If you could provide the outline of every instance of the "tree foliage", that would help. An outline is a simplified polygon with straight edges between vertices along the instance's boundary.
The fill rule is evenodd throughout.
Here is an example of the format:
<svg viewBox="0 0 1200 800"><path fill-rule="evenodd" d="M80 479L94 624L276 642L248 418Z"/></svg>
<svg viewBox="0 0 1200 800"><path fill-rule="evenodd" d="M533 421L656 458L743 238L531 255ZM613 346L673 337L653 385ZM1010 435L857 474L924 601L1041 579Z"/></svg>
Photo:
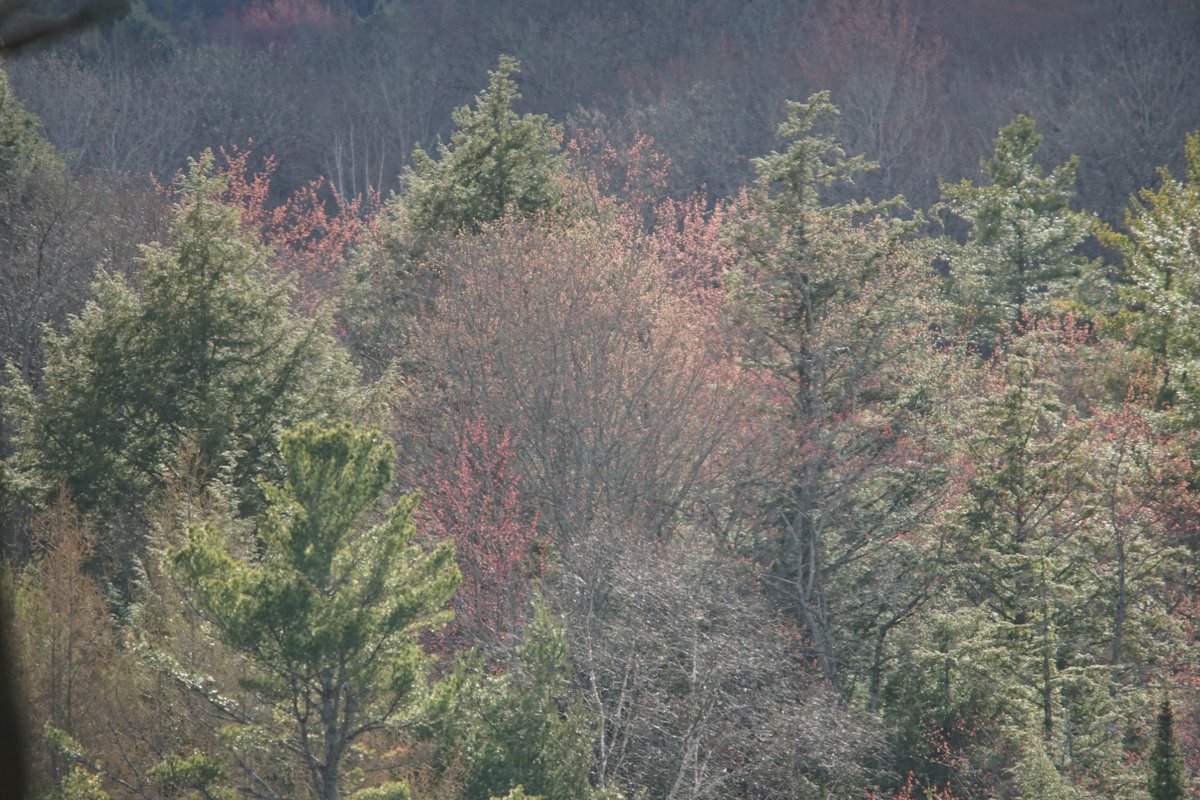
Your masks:
<svg viewBox="0 0 1200 800"><path fill-rule="evenodd" d="M521 789L546 800L577 800L594 796L588 778L591 756L591 719L582 705L571 700L571 661L564 632L544 603L539 602L515 659L498 674L489 676L478 660L457 679L463 684L457 703L443 721L439 736L452 756L457 755L467 766L464 790L465 800L489 800Z"/></svg>
<svg viewBox="0 0 1200 800"><path fill-rule="evenodd" d="M1181 800L1189 796L1186 774L1186 768L1175 735L1173 713L1169 697L1164 693L1157 716L1153 748L1149 754L1148 765L1149 770L1148 789L1151 800Z"/></svg>
<svg viewBox="0 0 1200 800"><path fill-rule="evenodd" d="M519 61L509 56L501 56L496 70L489 72L489 87L476 97L474 107L462 106L453 113L455 129L448 143L437 143L437 160L418 147L413 154L413 166L405 176L404 211L417 231L477 231L481 225L498 219L510 211L528 215L553 210L559 204L561 188L558 179L563 167L560 151L561 130L544 115L518 115L513 106L522 97L512 76L519 70Z"/></svg>
<svg viewBox="0 0 1200 800"><path fill-rule="evenodd" d="M1117 249L1121 256L1121 279L1113 288L1122 305L1114 315L1114 324L1130 326L1133 344L1149 355L1160 376L1156 401L1163 407L1176 407L1191 420L1198 414L1197 365L1200 343L1195 334L1198 328L1197 280L1200 275L1200 132L1189 135L1185 146L1186 172L1183 180L1174 177L1166 168L1159 170L1159 187L1143 189L1131 202L1125 218L1126 233L1108 227L1099 232L1103 242Z"/></svg>
<svg viewBox="0 0 1200 800"><path fill-rule="evenodd" d="M975 311L974 331L985 345L995 336L997 324L1010 330L1026 318L1041 315L1051 309L1051 301L1065 299L1086 262L1077 251L1092 229L1092 216L1071 210L1078 160L1073 157L1047 174L1035 159L1042 140L1031 117L1022 114L1000 130L992 157L980 164L989 181L983 186L967 181L942 185L942 202L937 208L969 225L964 243L948 245L949 270L960 304Z"/></svg>
<svg viewBox="0 0 1200 800"><path fill-rule="evenodd" d="M93 286L93 299L64 333L47 333L43 394L39 396L11 373L5 390L6 412L16 424L17 453L4 464L11 483L37 503L62 481L81 510L108 519L137 510L175 469L184 443L194 443L202 470L231 484L248 512L262 504L258 478L278 476L277 437L288 424L329 415L353 397L354 371L323 320L308 321L291 309L289 286L266 267L266 251L241 231L237 212L217 200L225 184L212 174L212 155L206 153L177 184L173 223L167 242L143 247L138 285L106 271ZM108 559L127 561L140 547L127 535L118 542L124 553L106 552Z"/></svg>
<svg viewBox="0 0 1200 800"><path fill-rule="evenodd" d="M284 434L280 447L288 480L267 488L267 508L258 521L259 552L248 556L231 553L227 534L212 520L194 526L189 542L174 557L179 576L193 590L198 611L224 643L247 657L247 673L240 683L255 697L255 706L235 713L236 722L257 727L277 748L297 759L315 796L327 800L343 796L345 763L354 744L364 736L402 721L420 706L427 662L416 635L444 623L448 615L441 612L459 582L451 545L446 542L427 552L413 544L415 495L404 497L374 525L363 527L364 519L393 481L393 449L375 434L345 423L324 429L310 423Z"/></svg>
<svg viewBox="0 0 1200 800"><path fill-rule="evenodd" d="M881 587L865 618L836 620L837 598L870 588L853 588L855 567L876 555L889 560L901 552L887 549L899 534L915 534L934 505L940 467L930 438L940 417L932 388L947 361L935 349L929 326L939 315L929 271L905 236L910 224L897 217L902 201L835 203L825 195L834 186L846 185L871 165L859 157L847 158L836 140L818 129L837 111L823 93L790 105L788 119L778 130L788 147L756 161L757 181L736 214L733 230L736 266L727 272L731 317L739 327L742 365L758 374L780 447L770 460L782 465L762 485L759 498L767 528L776 531L759 555L768 562L782 601L809 634L825 677L839 688L853 674L873 671L845 650L834 631L856 628L856 637L869 638L857 624L884 635L917 607L926 585L919 572L903 569L895 576L911 585Z"/></svg>

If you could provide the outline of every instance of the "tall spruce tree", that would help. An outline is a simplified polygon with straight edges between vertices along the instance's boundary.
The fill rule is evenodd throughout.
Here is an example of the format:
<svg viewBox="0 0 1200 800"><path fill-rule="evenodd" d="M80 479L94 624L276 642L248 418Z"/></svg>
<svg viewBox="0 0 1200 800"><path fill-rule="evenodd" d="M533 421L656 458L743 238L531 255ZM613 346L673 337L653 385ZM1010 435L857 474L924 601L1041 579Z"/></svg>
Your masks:
<svg viewBox="0 0 1200 800"><path fill-rule="evenodd" d="M1185 800L1188 796L1186 785L1186 769L1178 743L1175 738L1173 716L1169 696L1164 692L1158 713L1154 744L1148 758L1149 777L1148 782L1148 789L1151 800Z"/></svg>
<svg viewBox="0 0 1200 800"><path fill-rule="evenodd" d="M502 54L496 70L489 72L489 87L476 97L474 108L463 106L454 111L452 118L456 127L448 143L438 143L436 160L419 146L412 155L413 166L404 177L408 188L402 204L414 229L425 232L472 230L511 211L530 215L557 207L561 188L554 177L563 167L560 151L561 130L544 115L518 115L512 106L522 97L512 76L520 70L518 60Z"/></svg>
<svg viewBox="0 0 1200 800"><path fill-rule="evenodd" d="M1132 201L1125 217L1126 233L1107 228L1098 233L1101 240L1121 254L1121 272L1114 288L1122 306L1114 315L1115 328L1129 328L1135 346L1149 355L1158 375L1157 401L1163 407L1174 408L1192 423L1200 417L1200 237L1200 132L1188 136L1185 147L1186 175L1181 181L1164 168L1159 171L1160 183L1157 189L1143 189Z"/></svg>
<svg viewBox="0 0 1200 800"><path fill-rule="evenodd" d="M931 374L940 362L932 347L928 319L938 314L930 302L932 275L906 237L911 225L899 216L903 200L835 202L829 195L874 166L860 157L847 157L837 140L820 130L838 112L824 92L790 105L778 132L787 147L755 160L756 182L744 202L737 207L732 225L738 265L725 274L747 368L762 370L779 394L767 402L780 414L773 422L790 444L778 454L785 477L762 489L767 527L776 531L759 555L770 562L778 598L808 634L816 661L831 684L848 692L847 677L870 675L873 706L878 700L878 673L887 633L916 608L927 585L920 549L883 551L899 531L913 532L932 505L920 498L940 482L940 468L925 459L924 445L935 402ZM890 562L913 557L884 587L858 571L878 557ZM843 598L860 597L868 591L880 602L843 604ZM872 641L875 655L864 655L863 641Z"/></svg>

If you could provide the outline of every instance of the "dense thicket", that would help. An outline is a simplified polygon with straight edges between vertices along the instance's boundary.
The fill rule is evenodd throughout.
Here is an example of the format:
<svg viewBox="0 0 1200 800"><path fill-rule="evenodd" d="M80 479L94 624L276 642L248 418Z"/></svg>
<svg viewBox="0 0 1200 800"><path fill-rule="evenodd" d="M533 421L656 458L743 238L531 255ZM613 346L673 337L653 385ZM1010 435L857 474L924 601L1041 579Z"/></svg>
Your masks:
<svg viewBox="0 0 1200 800"><path fill-rule="evenodd" d="M1194 297L1200 260L1200 136L1194 4L1108 2L920 4L899 0L610 4L602 10L523 1L488 19L478 3L146 3L116 24L10 64L12 84L0 73L0 353L0 486L6 594L33 797L61 799L752 798L1185 798L1200 767L1200 490Z"/></svg>

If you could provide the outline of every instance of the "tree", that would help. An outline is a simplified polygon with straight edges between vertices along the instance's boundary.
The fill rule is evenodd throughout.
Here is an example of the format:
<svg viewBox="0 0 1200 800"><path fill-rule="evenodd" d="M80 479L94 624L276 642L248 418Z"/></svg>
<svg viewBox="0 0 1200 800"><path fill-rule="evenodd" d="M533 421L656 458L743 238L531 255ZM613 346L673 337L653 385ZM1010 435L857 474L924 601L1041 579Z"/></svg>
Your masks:
<svg viewBox="0 0 1200 800"><path fill-rule="evenodd" d="M92 745L107 733L104 698L124 658L117 647L117 638L101 588L84 570L95 544L95 530L90 530L64 496L33 520L37 557L17 579L13 626L15 653L20 655L25 722L31 732L49 728ZM66 781L73 765L58 748L39 742L32 754L33 777L43 790Z"/></svg>
<svg viewBox="0 0 1200 800"><path fill-rule="evenodd" d="M453 111L455 129L448 144L437 143L437 161L419 147L413 153L413 167L404 177L407 188L402 204L415 230L425 232L472 230L513 210L526 215L555 209L559 201L560 187L555 178L563 169L560 152L561 130L544 115L518 115L512 108L521 96L512 77L519 69L519 61L509 56L501 56L496 71L489 71L489 87L475 99L475 108L464 106Z"/></svg>
<svg viewBox="0 0 1200 800"><path fill-rule="evenodd" d="M393 482L393 449L380 436L345 423L324 429L310 423L283 434L280 451L288 474L285 484L267 487L267 508L257 521L258 553L235 557L225 533L211 520L192 527L189 542L173 556L179 577L194 594L197 609L223 643L245 656L249 673L241 682L257 702L245 709L231 708L232 721L258 729L282 751L297 758L316 798L332 800L342 796L345 763L354 744L370 732L385 730L416 707L421 697L426 660L416 636L447 621L441 611L459 583L451 544L444 543L427 552L412 544L415 495L402 497L375 526L362 527L358 524Z"/></svg>
<svg viewBox="0 0 1200 800"><path fill-rule="evenodd" d="M1032 736L1024 743L1022 755L1011 771L1019 796L1023 800L1072 800L1076 795L1064 781L1047 754L1044 743L1037 736Z"/></svg>
<svg viewBox="0 0 1200 800"><path fill-rule="evenodd" d="M565 554L562 567L565 587L571 594L571 649L584 699L596 719L592 778L602 786L676 800L748 795L759 798L808 798L861 796L877 770L883 742L876 719L844 703L801 653L802 632L770 609L758 583L756 566L701 530L688 529L665 541L647 538L638 531L616 528L595 531Z"/></svg>
<svg viewBox="0 0 1200 800"><path fill-rule="evenodd" d="M456 678L462 685L456 705L438 721L438 732L451 758L466 766L464 793L466 800L487 800L521 787L546 800L580 800L593 796L587 774L592 761L591 722L585 708L572 700L571 663L565 632L540 600L515 659L504 672L491 672L479 661L469 662L468 669Z"/></svg>
<svg viewBox="0 0 1200 800"><path fill-rule="evenodd" d="M1160 184L1157 189L1143 189L1132 201L1125 218L1126 234L1106 227L1098 233L1102 241L1118 250L1123 261L1115 292L1123 306L1114 316L1115 327L1129 325L1133 346L1148 354L1160 380L1156 400L1161 407L1174 407L1194 421L1200 414L1200 362L1200 337L1200 306L1196 301L1200 267L1200 132L1188 136L1186 144L1186 177L1180 181L1164 168L1159 170Z"/></svg>
<svg viewBox="0 0 1200 800"><path fill-rule="evenodd" d="M756 554L768 564L778 599L806 632L826 679L843 693L884 657L884 636L918 608L931 576L923 566L938 563L914 547L911 568L888 573L898 581L884 587L856 572L877 557L892 562L902 551L889 544L917 538L936 504L943 471L935 442L937 425L950 418L939 409L949 387L946 353L937 351L931 330L941 314L921 252L905 239L911 225L890 213L900 210L900 201L829 203L824 196L832 187L849 184L871 164L858 157L848 159L836 140L816 130L837 112L823 92L791 105L779 132L788 147L756 160L757 182L734 213L732 232L740 259L724 276L730 291L730 315L738 326L743 368L755 375L776 443L759 481L762 545ZM841 605L841 598L859 597L867 591L874 601ZM860 645L875 638L875 654L863 660Z"/></svg>
<svg viewBox="0 0 1200 800"><path fill-rule="evenodd" d="M950 276L960 303L975 313L974 331L983 344L992 341L999 323L1011 330L1027 317L1047 312L1051 300L1064 298L1087 261L1078 255L1078 248L1091 231L1092 216L1070 210L1078 161L1074 157L1046 174L1034 160L1041 141L1032 118L1021 114L998 132L993 156L981 164L989 183L979 187L966 180L956 184L943 184L939 209L968 224L965 243L947 245Z"/></svg>
<svg viewBox="0 0 1200 800"><path fill-rule="evenodd" d="M77 234L88 213L86 193L70 179L63 159L39 133L40 120L26 111L12 90L7 74L0 69L0 356L12 363L25 380L32 380L41 364L40 342L41 326L48 322L59 322L66 313L78 309L93 266L80 257L80 245Z"/></svg>
<svg viewBox="0 0 1200 800"><path fill-rule="evenodd" d="M1189 796L1187 787L1186 768L1174 732L1173 715L1169 697L1164 691L1158 715L1153 747L1148 758L1149 775L1148 788L1151 800L1183 800Z"/></svg>
<svg viewBox="0 0 1200 800"><path fill-rule="evenodd" d="M537 523L527 519L521 508L517 478L511 464L515 454L509 433L495 431L482 416L466 422L461 433L454 435L455 451L452 463L438 464L426 487L425 492L430 531L435 539L454 541L456 561L462 580L454 601L455 621L448 632L451 646L483 647L493 656L509 653L519 633L527 601Z"/></svg>
<svg viewBox="0 0 1200 800"><path fill-rule="evenodd" d="M719 360L715 306L681 295L684 282L672 280L644 242L629 243L619 230L586 220L556 229L510 218L477 235L459 237L434 261L444 284L435 309L420 319L420 391L414 393L415 426L446 464L454 461L453 440L465 421L481 416L513 437L513 469L547 539L564 549L606 521L663 538L677 525L706 477L705 465L739 420L730 377Z"/></svg>
<svg viewBox="0 0 1200 800"><path fill-rule="evenodd" d="M290 308L290 287L267 269L265 250L239 230L238 213L218 200L225 183L212 175L212 155L207 152L179 182L173 223L167 243L143 247L139 290L118 275L104 273L93 287L94 297L80 317L73 318L66 333L47 335L43 398L11 374L4 395L6 411L16 425L15 452L3 465L11 484L36 504L63 480L78 507L126 533L108 540L100 555L126 568L141 546L128 527L112 525L114 518L136 519L142 505L175 467L183 444L193 441L204 472L232 484L246 513L262 505L258 478L278 475L277 436L285 426L335 413L350 398L355 382L354 370L329 333L327 320L308 321Z"/></svg>

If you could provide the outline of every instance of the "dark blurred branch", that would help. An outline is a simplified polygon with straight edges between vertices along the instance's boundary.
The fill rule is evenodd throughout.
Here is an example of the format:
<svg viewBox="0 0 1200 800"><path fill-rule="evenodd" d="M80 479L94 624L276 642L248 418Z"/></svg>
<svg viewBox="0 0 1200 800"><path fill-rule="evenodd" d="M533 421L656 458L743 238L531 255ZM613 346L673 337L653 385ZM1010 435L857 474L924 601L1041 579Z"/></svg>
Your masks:
<svg viewBox="0 0 1200 800"><path fill-rule="evenodd" d="M32 45L52 41L58 38L119 17L128 11L130 0L94 0L69 13L53 16L44 16L29 12L29 0L0 0L0 55L12 53Z"/></svg>

